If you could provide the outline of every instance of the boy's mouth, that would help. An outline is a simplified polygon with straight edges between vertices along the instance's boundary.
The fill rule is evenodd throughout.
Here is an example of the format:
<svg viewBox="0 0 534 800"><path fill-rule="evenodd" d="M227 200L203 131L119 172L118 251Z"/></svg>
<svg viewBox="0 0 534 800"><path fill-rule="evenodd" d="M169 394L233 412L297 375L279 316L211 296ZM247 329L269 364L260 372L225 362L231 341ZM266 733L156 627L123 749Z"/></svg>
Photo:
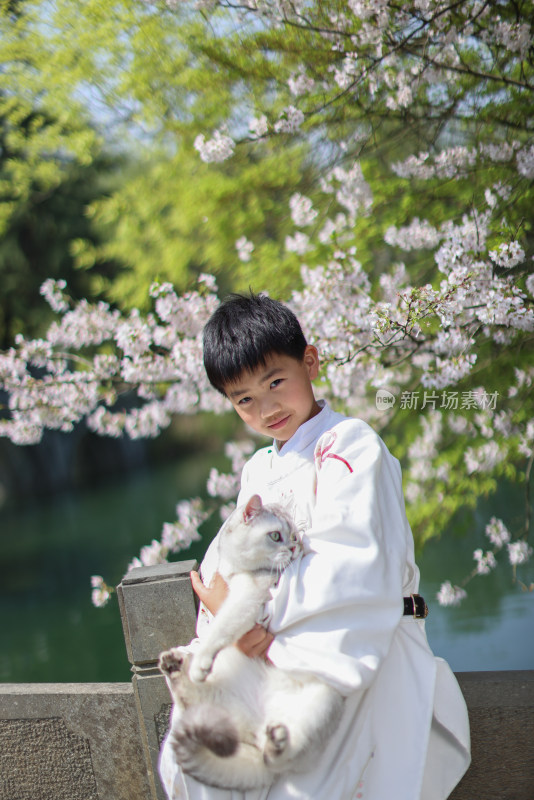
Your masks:
<svg viewBox="0 0 534 800"><path fill-rule="evenodd" d="M277 421L268 425L268 428L272 430L276 430L284 426L287 421L288 421L289 417L289 415L286 416Z"/></svg>

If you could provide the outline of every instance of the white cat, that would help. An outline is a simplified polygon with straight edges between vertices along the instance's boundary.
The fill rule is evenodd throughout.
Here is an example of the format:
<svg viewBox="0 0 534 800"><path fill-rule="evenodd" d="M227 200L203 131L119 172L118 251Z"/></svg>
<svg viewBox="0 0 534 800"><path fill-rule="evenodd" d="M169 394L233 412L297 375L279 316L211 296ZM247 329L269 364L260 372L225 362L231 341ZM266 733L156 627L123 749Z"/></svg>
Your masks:
<svg viewBox="0 0 534 800"><path fill-rule="evenodd" d="M219 572L229 585L229 592L222 606L193 650L175 648L161 654L159 667L166 677L173 699L180 712L173 715L174 722L169 735L177 760L184 772L211 786L242 791L268 785L281 773L305 770L325 745L341 714L344 699L335 689L311 674L281 670L263 660L250 658L231 645L254 626L280 572L294 559L301 556L301 545L291 520L279 505L262 505L261 497L255 495L228 518L219 535Z"/></svg>

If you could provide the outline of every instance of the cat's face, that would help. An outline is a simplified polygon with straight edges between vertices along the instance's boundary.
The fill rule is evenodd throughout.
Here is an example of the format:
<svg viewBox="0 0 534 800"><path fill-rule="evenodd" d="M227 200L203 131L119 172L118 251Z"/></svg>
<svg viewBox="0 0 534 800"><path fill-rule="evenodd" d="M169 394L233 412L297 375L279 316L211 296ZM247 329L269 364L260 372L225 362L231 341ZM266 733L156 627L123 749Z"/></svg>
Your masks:
<svg viewBox="0 0 534 800"><path fill-rule="evenodd" d="M275 505L263 505L260 496L254 495L245 506L236 509L228 526L226 539L227 545L231 547L243 571L250 571L268 569L274 573L282 571L301 552L301 544L292 521L283 508Z"/></svg>

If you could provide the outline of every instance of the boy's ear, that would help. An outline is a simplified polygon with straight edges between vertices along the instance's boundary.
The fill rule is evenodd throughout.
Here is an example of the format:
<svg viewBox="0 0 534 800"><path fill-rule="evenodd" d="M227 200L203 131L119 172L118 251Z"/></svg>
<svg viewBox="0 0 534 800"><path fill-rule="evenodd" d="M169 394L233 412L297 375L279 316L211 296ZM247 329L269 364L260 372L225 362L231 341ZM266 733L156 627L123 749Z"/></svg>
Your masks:
<svg viewBox="0 0 534 800"><path fill-rule="evenodd" d="M250 522L258 513L262 507L262 501L260 495L253 495L247 503L243 513L243 519L245 523Z"/></svg>
<svg viewBox="0 0 534 800"><path fill-rule="evenodd" d="M316 347L312 345L307 345L304 352L304 357L303 359L304 363L308 369L309 376L312 381L318 376L320 364L319 359L318 351Z"/></svg>

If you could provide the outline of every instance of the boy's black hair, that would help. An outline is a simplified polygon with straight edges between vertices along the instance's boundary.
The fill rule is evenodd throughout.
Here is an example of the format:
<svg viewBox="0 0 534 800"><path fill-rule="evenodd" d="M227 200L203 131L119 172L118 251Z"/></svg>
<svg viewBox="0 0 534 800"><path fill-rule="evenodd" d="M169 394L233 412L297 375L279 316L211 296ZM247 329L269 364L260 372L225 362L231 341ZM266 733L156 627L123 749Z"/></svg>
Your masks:
<svg viewBox="0 0 534 800"><path fill-rule="evenodd" d="M203 334L204 364L209 381L221 394L226 394L225 389L228 383L234 382L244 372L252 371L261 365L265 365L267 357L274 353L287 355L302 361L307 343L298 320L292 311L282 303L262 294L254 294L251 290L250 295L231 294L215 311L205 326Z"/></svg>

